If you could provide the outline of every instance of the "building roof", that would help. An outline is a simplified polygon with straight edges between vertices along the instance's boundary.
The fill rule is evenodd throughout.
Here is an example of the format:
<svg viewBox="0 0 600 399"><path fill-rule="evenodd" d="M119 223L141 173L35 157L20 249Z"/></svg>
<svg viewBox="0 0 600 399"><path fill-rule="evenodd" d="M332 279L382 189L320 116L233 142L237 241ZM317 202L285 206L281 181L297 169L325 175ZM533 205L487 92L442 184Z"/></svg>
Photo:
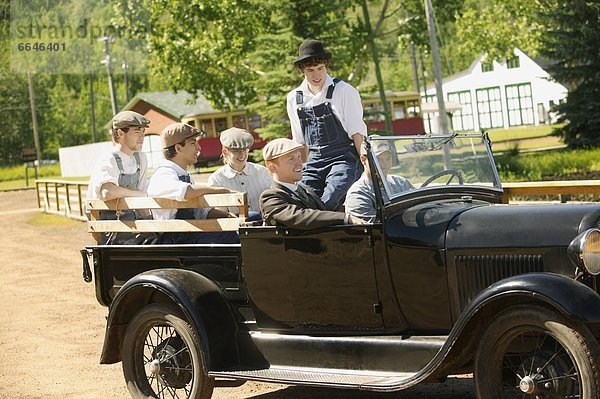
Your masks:
<svg viewBox="0 0 600 399"><path fill-rule="evenodd" d="M195 102L192 95L186 91L182 90L178 91L140 92L123 108L125 110L132 109L138 102L143 101L156 108L170 115L179 120L186 116L191 115L210 113L216 113L220 111L214 109L208 100L204 97L200 91L197 92L197 97Z"/></svg>

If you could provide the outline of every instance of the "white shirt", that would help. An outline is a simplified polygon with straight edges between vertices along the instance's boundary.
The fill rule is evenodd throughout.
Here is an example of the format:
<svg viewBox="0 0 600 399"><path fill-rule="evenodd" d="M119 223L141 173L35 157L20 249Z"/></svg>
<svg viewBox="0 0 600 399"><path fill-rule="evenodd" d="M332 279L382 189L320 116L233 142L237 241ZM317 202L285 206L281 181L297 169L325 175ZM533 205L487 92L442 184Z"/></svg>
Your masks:
<svg viewBox="0 0 600 399"><path fill-rule="evenodd" d="M137 172L137 163L133 155L130 156L120 151L114 150L103 154L97 160L91 175L86 196L86 200L94 200L101 199L100 194L101 187L106 183L113 183L119 186L119 179L120 171L113 153L116 152L121 158L125 175ZM140 159L140 180L137 189L144 192L146 185L147 159L146 154L142 152L138 152Z"/></svg>
<svg viewBox="0 0 600 399"><path fill-rule="evenodd" d="M169 160L163 160L160 166L154 172L150 178L148 184L147 193L149 197L154 197L171 199L179 201L183 201L188 188L191 184L195 184L190 175L191 183L180 181L178 176L189 175L188 172L175 163ZM174 219L178 209L166 209L164 210L152 210L154 220L167 220ZM196 219L205 219L212 208L195 208L194 213Z"/></svg>
<svg viewBox="0 0 600 399"><path fill-rule="evenodd" d="M216 186L223 187L238 191L247 193L250 211L260 212L259 198L262 193L271 186L273 180L270 173L266 167L251 162L247 162L244 168L241 172L235 171L229 164L225 165L214 172L209 176L208 183L212 186ZM235 213L240 213L237 209L230 209Z"/></svg>
<svg viewBox="0 0 600 399"><path fill-rule="evenodd" d="M361 99L357 90L353 86L341 80L335 87L333 95L330 101L334 114L337 116L351 140L354 134L359 133L366 137L367 133L367 128L363 118L363 109ZM309 90L307 81L305 78L300 86L288 93L287 100L287 112L291 123L292 135L293 140L304 145L304 139L297 110L300 105L296 104L296 91L303 91L303 103L301 106L308 107L312 107L326 102L326 96L328 87L333 83L333 78L327 74L325 82L321 91L314 96Z"/></svg>

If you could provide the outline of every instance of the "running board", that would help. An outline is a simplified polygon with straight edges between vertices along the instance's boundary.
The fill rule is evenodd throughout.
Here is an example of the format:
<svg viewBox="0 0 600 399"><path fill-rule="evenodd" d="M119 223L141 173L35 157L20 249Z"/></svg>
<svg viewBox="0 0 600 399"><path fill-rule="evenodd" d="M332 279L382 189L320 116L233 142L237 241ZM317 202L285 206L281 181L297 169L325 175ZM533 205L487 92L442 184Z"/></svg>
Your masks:
<svg viewBox="0 0 600 399"><path fill-rule="evenodd" d="M304 368L271 367L266 369L231 371L213 371L208 373L209 377L259 381L275 383L314 386L358 389L374 391L394 391L406 388L416 383L415 377L417 373L387 373L351 370L336 370L332 369L320 370Z"/></svg>

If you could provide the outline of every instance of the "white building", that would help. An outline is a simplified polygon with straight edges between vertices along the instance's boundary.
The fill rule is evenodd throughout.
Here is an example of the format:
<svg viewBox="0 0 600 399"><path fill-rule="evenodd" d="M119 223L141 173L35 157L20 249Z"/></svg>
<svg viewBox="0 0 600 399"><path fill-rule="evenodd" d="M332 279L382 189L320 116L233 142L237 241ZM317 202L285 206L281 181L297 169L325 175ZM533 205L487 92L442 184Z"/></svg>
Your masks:
<svg viewBox="0 0 600 399"><path fill-rule="evenodd" d="M554 117L550 112L550 107L555 104L564 101L567 95L567 89L562 85L553 81L548 73L537 63L520 50L515 48L513 57L501 62L486 62L484 56L478 57L467 70L443 79L443 93L446 100L462 104L462 109L452 113L452 126L455 131L478 131L482 129L503 128L525 125L536 125L554 122ZM423 98L423 102L437 101L435 84L430 84ZM432 127L428 117L424 114L426 132Z"/></svg>

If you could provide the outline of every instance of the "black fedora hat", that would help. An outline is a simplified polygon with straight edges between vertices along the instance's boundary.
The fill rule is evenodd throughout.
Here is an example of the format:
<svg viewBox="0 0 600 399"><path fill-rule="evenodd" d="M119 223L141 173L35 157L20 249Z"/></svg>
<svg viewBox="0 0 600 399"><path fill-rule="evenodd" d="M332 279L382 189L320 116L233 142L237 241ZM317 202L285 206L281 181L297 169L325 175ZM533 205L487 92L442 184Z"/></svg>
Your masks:
<svg viewBox="0 0 600 399"><path fill-rule="evenodd" d="M299 57L292 63L296 66L303 61L312 58L320 58L331 59L331 53L327 52L320 41L313 39L307 39L300 44L299 49Z"/></svg>

